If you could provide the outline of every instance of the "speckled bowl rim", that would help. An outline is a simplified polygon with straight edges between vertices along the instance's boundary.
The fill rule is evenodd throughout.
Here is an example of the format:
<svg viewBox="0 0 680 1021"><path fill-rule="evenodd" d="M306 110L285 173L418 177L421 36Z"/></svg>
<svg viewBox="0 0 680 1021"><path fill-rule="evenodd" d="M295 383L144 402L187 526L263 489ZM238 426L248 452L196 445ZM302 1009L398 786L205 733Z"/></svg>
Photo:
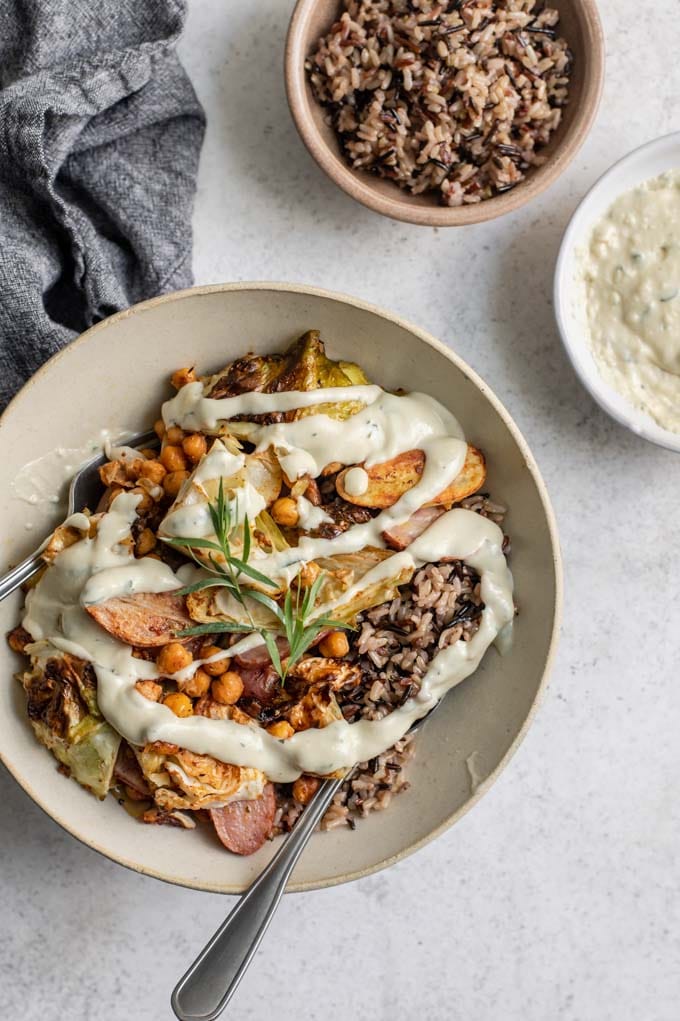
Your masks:
<svg viewBox="0 0 680 1021"><path fill-rule="evenodd" d="M479 801L505 768L523 740L542 701L556 654L562 617L563 593L563 569L556 520L547 490L535 460L520 430L497 396L467 363L432 335L404 318L373 304L344 294L315 287L283 282L258 281L207 285L177 291L139 303L110 317L91 327L45 363L13 398L0 418L0 445L2 441L2 426L6 413L17 404L29 398L34 382L48 373L55 362L69 352L87 342L91 336L108 328L113 324L155 307L198 295L237 291L262 291L289 292L330 300L372 313L409 332L452 362L491 404L511 433L537 489L550 537L555 585L555 599L550 640L541 678L536 694L522 725L502 759L462 806L424 837L406 845L401 851L363 869L354 870L325 880L289 883L286 893L304 892L336 886L377 873L412 855L442 834L461 818ZM34 803L63 829L86 846L132 871L178 886L205 892L228 894L241 894L243 886L224 884L218 885L179 880L161 871L145 868L119 855L110 854L96 839L78 832L58 816L58 809L48 808L25 780L11 768L0 747L0 761Z"/></svg>
<svg viewBox="0 0 680 1021"><path fill-rule="evenodd" d="M582 146L592 127L600 104L604 83L606 56L604 33L596 0L571 0L579 8L589 41L588 62L584 70L583 95L569 133L550 155L546 163L533 169L514 189L478 203L454 207L421 204L393 198L374 189L369 174L351 168L329 149L310 113L304 63L307 53L303 52L308 20L318 0L297 0L289 25L285 47L284 72L287 98L294 123L309 153L328 177L348 195L374 211L400 221L424 226L441 227L464 226L488 221L515 211L548 189L568 167Z"/></svg>
<svg viewBox="0 0 680 1021"><path fill-rule="evenodd" d="M555 267L553 287L553 303L556 322L564 349L580 382L599 406L614 420L644 440L680 454L680 433L675 433L659 425L648 413L636 408L606 382L592 359L584 359L580 353L587 345L586 340L573 327L567 309L573 282L568 276L568 265L582 233L582 221L586 219L589 208L600 193L611 187L610 204L631 189L614 186L618 175L631 164L643 161L645 156L674 144L680 151L680 130L655 138L635 148L616 161L598 178L582 199L570 219L562 239ZM668 171L675 168L669 164Z"/></svg>

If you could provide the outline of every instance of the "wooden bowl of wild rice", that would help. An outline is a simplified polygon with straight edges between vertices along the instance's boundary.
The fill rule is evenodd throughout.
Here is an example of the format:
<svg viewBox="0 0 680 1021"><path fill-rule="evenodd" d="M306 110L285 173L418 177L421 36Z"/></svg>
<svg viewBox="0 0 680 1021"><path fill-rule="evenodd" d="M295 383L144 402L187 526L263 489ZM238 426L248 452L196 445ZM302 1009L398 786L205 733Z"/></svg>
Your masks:
<svg viewBox="0 0 680 1021"><path fill-rule="evenodd" d="M286 88L292 115L302 139L317 163L344 191L373 210L399 220L431 226L457 226L488 220L518 208L552 184L578 151L593 124L604 78L604 38L595 0L405 0L298 0L288 32L285 66Z"/></svg>

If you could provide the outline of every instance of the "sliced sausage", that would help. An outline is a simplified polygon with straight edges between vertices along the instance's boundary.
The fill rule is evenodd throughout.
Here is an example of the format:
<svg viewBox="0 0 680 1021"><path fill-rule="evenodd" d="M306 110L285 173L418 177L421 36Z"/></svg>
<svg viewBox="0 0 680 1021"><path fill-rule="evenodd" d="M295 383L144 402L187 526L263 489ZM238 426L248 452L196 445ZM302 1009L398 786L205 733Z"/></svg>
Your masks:
<svg viewBox="0 0 680 1021"><path fill-rule="evenodd" d="M264 665L243 667L238 671L244 686L243 697L257 700L262 705L269 705L280 684L279 676L270 661Z"/></svg>
<svg viewBox="0 0 680 1021"><path fill-rule="evenodd" d="M422 507L412 515L403 523L382 532L382 537L390 548L400 551L405 549L417 538L436 520L444 513L444 507Z"/></svg>
<svg viewBox="0 0 680 1021"><path fill-rule="evenodd" d="M267 783L260 798L233 802L225 807L210 809L210 816L219 839L226 848L234 853L245 856L252 854L262 846L271 834L276 812L276 801L273 783Z"/></svg>
<svg viewBox="0 0 680 1021"><path fill-rule="evenodd" d="M269 665L271 662L270 654L265 644L261 644L243 653L239 653L235 655L234 660L239 667L248 668L260 668ZM277 637L276 642L280 657L283 659L289 655L290 649L287 640L281 637Z"/></svg>
<svg viewBox="0 0 680 1021"><path fill-rule="evenodd" d="M177 638L175 634L195 624L186 610L184 597L170 592L160 593L141 593L113 598L100 603L87 606L86 610L100 626L115 637L132 646L147 647L161 646L172 641L184 642L189 640Z"/></svg>

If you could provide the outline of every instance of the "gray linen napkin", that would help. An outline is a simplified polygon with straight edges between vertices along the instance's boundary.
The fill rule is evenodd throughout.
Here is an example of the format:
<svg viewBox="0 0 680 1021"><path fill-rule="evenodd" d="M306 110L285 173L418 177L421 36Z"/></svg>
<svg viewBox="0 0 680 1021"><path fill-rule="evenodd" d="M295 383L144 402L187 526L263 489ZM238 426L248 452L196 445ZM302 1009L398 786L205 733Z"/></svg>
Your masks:
<svg viewBox="0 0 680 1021"><path fill-rule="evenodd" d="M173 48L186 16L184 0L0 0L0 410L23 382L53 353L94 322L147 297L191 284L191 217L197 167L204 129L204 114Z"/></svg>

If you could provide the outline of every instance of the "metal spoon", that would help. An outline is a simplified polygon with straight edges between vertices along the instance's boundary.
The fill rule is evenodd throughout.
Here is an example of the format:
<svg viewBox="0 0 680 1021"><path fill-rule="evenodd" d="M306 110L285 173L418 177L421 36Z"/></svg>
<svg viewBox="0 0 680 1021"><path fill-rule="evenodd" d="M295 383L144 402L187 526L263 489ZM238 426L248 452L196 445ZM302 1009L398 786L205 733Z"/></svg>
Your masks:
<svg viewBox="0 0 680 1021"><path fill-rule="evenodd" d="M106 454L102 453L83 464L70 483L68 498L68 516L87 507L93 508L98 501L102 486L97 470L109 460ZM45 565L41 555L43 544L39 548L0 578L0 602ZM135 448L157 445L159 440L154 432L145 432L125 441L125 445Z"/></svg>
<svg viewBox="0 0 680 1021"><path fill-rule="evenodd" d="M356 766L339 779L327 780L323 782L300 816L293 829L265 869L241 897L226 919L175 987L171 999L172 1008L179 1021L212 1021L222 1013L236 990L257 950L276 911L290 876L315 828L341 786L355 770ZM411 727L409 733L414 733L439 706L435 706L428 714Z"/></svg>

